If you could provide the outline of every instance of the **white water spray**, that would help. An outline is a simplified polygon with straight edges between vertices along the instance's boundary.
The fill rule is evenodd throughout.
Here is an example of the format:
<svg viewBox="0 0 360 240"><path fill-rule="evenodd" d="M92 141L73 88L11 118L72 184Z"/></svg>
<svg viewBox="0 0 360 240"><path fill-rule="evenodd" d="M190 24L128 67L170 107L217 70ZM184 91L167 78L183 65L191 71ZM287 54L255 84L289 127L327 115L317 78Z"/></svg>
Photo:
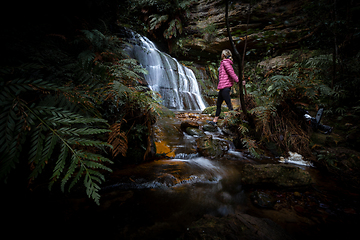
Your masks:
<svg viewBox="0 0 360 240"><path fill-rule="evenodd" d="M145 77L150 89L161 94L163 105L170 109L184 111L182 110L201 111L206 107L200 93L199 87L195 76L192 70L182 65L174 58L169 55L158 50L152 42L147 38L137 34L134 34L134 39L136 43L130 48L128 50L130 57L137 59L142 66L149 72Z"/></svg>

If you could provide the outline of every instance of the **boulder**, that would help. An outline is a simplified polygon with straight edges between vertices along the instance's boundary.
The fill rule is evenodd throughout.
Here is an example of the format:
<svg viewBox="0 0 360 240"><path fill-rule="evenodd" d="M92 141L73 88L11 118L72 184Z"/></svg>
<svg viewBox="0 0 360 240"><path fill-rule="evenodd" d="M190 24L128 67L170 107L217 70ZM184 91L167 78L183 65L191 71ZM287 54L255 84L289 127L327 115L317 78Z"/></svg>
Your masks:
<svg viewBox="0 0 360 240"><path fill-rule="evenodd" d="M273 58L267 59L259 63L258 64L259 67L265 70L265 72L266 72L274 68L285 67L287 67L290 63L291 56L287 56L289 55L285 56L278 56Z"/></svg>
<svg viewBox="0 0 360 240"><path fill-rule="evenodd" d="M192 136L196 136L201 137L205 136L205 134L202 130L197 128L187 127L185 132L190 135Z"/></svg>
<svg viewBox="0 0 360 240"><path fill-rule="evenodd" d="M217 132L218 131L217 126L214 126L210 124L204 124L203 129L205 131L213 132Z"/></svg>
<svg viewBox="0 0 360 240"><path fill-rule="evenodd" d="M197 145L197 149L198 153L205 157L214 158L222 157L228 149L228 147L225 142L222 141L218 139L213 139L211 135L207 136L205 136L197 139L196 141Z"/></svg>
<svg viewBox="0 0 360 240"><path fill-rule="evenodd" d="M245 164L242 173L242 184L247 185L269 185L274 187L287 188L292 188L303 187L311 185L313 181L309 173L306 171L298 167L286 164L261 164L259 165Z"/></svg>
<svg viewBox="0 0 360 240"><path fill-rule="evenodd" d="M188 120L184 120L186 121L182 121L180 127L182 131L186 131L186 130L188 127L193 128L199 128L199 124L197 122Z"/></svg>

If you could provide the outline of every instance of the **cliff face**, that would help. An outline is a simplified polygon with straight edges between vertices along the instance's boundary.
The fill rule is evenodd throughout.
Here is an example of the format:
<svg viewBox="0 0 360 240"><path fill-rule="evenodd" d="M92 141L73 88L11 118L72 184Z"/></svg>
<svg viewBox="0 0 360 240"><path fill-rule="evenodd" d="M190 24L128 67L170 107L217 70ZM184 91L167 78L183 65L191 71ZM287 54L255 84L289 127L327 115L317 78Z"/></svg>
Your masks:
<svg viewBox="0 0 360 240"><path fill-rule="evenodd" d="M243 52L246 35L247 37L247 55L255 55L272 54L278 51L293 47L302 39L312 35L312 30L307 27L304 14L302 7L307 0L262 0L252 6L250 3L235 2L229 3L229 17L230 29L233 39L240 54ZM183 54L187 54L187 59L190 58L199 61L214 59L219 59L221 51L226 48L231 49L227 32L225 20L225 5L223 0L201 0L191 8L190 22L185 31L188 37L182 40L182 50Z"/></svg>

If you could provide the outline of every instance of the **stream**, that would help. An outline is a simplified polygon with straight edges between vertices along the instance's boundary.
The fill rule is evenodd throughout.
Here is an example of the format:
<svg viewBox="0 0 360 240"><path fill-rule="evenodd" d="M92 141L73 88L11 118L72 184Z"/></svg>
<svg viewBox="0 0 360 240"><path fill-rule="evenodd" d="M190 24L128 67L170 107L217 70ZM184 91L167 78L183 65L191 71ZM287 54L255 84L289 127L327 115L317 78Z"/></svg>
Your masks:
<svg viewBox="0 0 360 240"><path fill-rule="evenodd" d="M49 195L46 184L37 189L36 194L28 193L24 195L14 189L3 190L10 200L4 204L8 210L3 217L7 220L3 228L10 232L12 237L26 236L35 234L39 239L49 239L52 235L58 239L73 237L96 239L183 239L184 234L193 227L194 223L205 216L220 218L239 213L269 219L279 225L294 239L353 239L359 225L359 194L346 189L334 179L315 168L303 164L288 163L304 169L310 173L315 183L307 189L272 189L264 187L242 187L240 171L245 163L279 163L278 159L267 158L255 159L246 151L241 151L230 147L227 153L219 159L208 159L196 154L195 138L179 130L180 123L185 119L193 119L202 124L211 118L202 114L181 112L173 118L164 118L157 123L156 138L167 146L171 157L167 157L138 165L131 165L116 170L107 177L107 181L102 185L100 207L84 195L83 190L79 188L79 195L75 190L69 195L53 188ZM251 200L254 191L271 196L275 201L275 205L268 208L260 207ZM216 138L228 141L227 137L219 131L214 133L206 132ZM212 231L218 231L215 225ZM267 239L273 239L269 235Z"/></svg>
<svg viewBox="0 0 360 240"><path fill-rule="evenodd" d="M295 239L311 238L322 239L331 239L349 236L355 231L358 223L358 195L342 188L330 177L322 174L316 169L301 162L298 164L290 163L309 171L316 184L310 189L288 190L279 190L263 188L244 188L241 184L240 170L244 163L279 163L278 159L265 158L261 159L254 159L245 151L239 151L230 147L228 152L221 159L208 159L196 154L195 138L179 130L180 124L184 117L195 119L202 124L209 120L209 116L196 113L178 113L177 117L163 119L157 125L156 137L168 146L173 156L134 166L128 166L111 174L111 179L103 186L102 193L101 206L95 206L84 199L73 199L69 201L66 210L67 223L76 221L81 226L86 223L94 223L98 230L99 237L106 237L110 239L177 239L192 226L194 222L206 215L221 217L237 213L244 213L257 217L270 219L278 224ZM277 204L272 208L262 208L254 204L251 200L251 193L256 190L268 194L275 198ZM206 132L216 138L227 140L220 130L214 133Z"/></svg>

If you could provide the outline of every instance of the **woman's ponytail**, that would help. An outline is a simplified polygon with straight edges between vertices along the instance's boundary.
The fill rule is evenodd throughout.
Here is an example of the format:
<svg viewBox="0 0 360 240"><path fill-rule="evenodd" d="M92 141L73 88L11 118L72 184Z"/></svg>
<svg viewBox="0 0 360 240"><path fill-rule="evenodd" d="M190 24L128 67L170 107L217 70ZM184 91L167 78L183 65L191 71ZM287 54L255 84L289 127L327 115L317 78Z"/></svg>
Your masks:
<svg viewBox="0 0 360 240"><path fill-rule="evenodd" d="M231 59L229 60L233 61L232 54L230 50L228 49L226 49L222 51L221 58L223 58L223 57L227 59Z"/></svg>

